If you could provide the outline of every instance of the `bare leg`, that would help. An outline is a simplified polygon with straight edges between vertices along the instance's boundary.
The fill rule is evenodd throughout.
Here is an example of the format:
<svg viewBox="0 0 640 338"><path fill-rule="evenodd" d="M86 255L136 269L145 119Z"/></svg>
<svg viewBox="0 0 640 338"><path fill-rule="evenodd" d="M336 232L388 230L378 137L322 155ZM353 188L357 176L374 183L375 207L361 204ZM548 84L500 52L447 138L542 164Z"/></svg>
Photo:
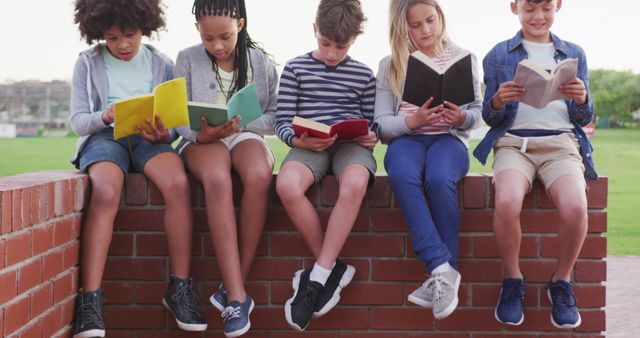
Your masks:
<svg viewBox="0 0 640 338"><path fill-rule="evenodd" d="M273 169L273 161L268 151L262 143L256 140L246 140L235 146L232 152L232 159L233 165L243 184L243 192L240 211L240 241L239 245L240 253L240 264L243 278L246 282L259 242L261 238L267 213L269 187L271 182Z"/></svg>
<svg viewBox="0 0 640 338"><path fill-rule="evenodd" d="M276 182L276 190L286 210L289 217L300 232L312 253L316 258L320 256L323 240L323 234L320 221L317 212L311 203L305 195L306 191L314 184L315 179L310 169L301 163L292 161L284 164L281 169Z"/></svg>
<svg viewBox="0 0 640 338"><path fill-rule="evenodd" d="M522 278L522 274L519 267L519 255L521 240L521 234L520 215L524 198L529 188L529 184L524 175L517 171L513 170L503 170L495 178L495 206L493 226L495 236L500 255L502 259L504 278Z"/></svg>
<svg viewBox="0 0 640 338"><path fill-rule="evenodd" d="M558 238L558 263L552 281L561 280L570 281L573 268L582 247L587 231L588 218L587 209L587 201L586 194L582 178L568 175L559 178L550 186L549 193L559 210L561 218L563 222L559 229Z"/></svg>
<svg viewBox="0 0 640 338"><path fill-rule="evenodd" d="M193 220L190 196L190 189L182 161L177 154L166 152L156 156L147 162L144 168L144 173L159 189L165 202L164 225L169 249L171 273L176 276L183 279L189 277L190 269L191 250L193 231Z"/></svg>
<svg viewBox="0 0 640 338"><path fill-rule="evenodd" d="M119 205L124 178L124 174L118 166L111 162L98 162L90 167L88 172L91 186L91 196L86 219L83 226L81 271L84 291L94 291L100 288L109 247L112 237L113 225Z"/></svg>
<svg viewBox="0 0 640 338"><path fill-rule="evenodd" d="M328 222L326 235L321 248L320 254L317 259L317 263L325 269L331 269L349 235L357 217L364 195L365 195L370 173L366 168L360 165L349 165L344 169L339 178L339 195Z"/></svg>
<svg viewBox="0 0 640 338"><path fill-rule="evenodd" d="M235 301L244 302L246 297L240 265L237 232L232 192L231 169L231 154L222 142L211 144L192 144L187 147L184 152L187 164L193 174L202 184L205 194L208 221L219 269L227 292L228 302Z"/></svg>

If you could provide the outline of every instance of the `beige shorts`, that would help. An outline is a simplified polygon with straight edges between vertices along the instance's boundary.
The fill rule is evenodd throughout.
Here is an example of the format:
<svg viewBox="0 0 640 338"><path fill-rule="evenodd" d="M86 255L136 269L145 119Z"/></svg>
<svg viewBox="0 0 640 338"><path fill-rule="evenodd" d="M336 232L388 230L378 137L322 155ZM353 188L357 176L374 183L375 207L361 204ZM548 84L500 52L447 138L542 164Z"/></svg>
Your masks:
<svg viewBox="0 0 640 338"><path fill-rule="evenodd" d="M494 178L501 172L508 169L515 170L523 174L528 180L530 189L535 178L539 179L547 191L558 178L568 175L572 175L581 178L585 188L584 170L585 170L579 150L579 145L573 133L564 133L559 135L552 136L524 138L520 137L504 136L498 140L494 148L494 157L493 168Z"/></svg>
<svg viewBox="0 0 640 338"><path fill-rule="evenodd" d="M270 155L271 159L271 163L275 163L275 156L273 152L268 145L265 139L260 135L250 132L239 132L222 139L219 142L223 143L228 149L230 151L236 146L240 143L246 140L254 140L258 141L264 145ZM183 139L176 148L181 155L188 145L192 143Z"/></svg>

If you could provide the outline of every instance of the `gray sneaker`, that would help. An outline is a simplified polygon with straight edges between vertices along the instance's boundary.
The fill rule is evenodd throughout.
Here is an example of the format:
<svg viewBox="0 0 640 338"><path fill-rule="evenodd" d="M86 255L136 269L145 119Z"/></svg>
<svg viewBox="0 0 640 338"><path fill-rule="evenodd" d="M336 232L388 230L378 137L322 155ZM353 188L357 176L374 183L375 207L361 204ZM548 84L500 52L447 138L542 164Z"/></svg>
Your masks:
<svg viewBox="0 0 640 338"><path fill-rule="evenodd" d="M407 297L408 301L425 308L433 308L433 280L434 279L430 278L424 282L421 287L420 287L415 290Z"/></svg>
<svg viewBox="0 0 640 338"><path fill-rule="evenodd" d="M458 304L458 292L461 279L461 274L453 268L448 271L440 274L435 274L426 282L433 291L433 314L436 319L442 319L450 315L454 311Z"/></svg>
<svg viewBox="0 0 640 338"><path fill-rule="evenodd" d="M219 286L218 290L210 296L210 303L217 309L222 313L225 309L227 305L227 292L222 282Z"/></svg>
<svg viewBox="0 0 640 338"><path fill-rule="evenodd" d="M227 304L227 306L221 315L224 321L224 335L227 337L237 337L246 333L251 328L250 318L250 314L254 308L255 303L252 298L247 295L243 304L237 301L232 301Z"/></svg>

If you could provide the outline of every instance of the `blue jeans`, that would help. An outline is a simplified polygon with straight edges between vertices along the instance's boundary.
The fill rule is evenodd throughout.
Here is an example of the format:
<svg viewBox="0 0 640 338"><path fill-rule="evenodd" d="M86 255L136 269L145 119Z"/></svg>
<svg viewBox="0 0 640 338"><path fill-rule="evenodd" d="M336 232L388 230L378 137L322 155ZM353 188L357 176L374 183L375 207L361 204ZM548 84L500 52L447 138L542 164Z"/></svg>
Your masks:
<svg viewBox="0 0 640 338"><path fill-rule="evenodd" d="M469 158L466 147L460 140L450 134L440 135L409 135L397 138L389 145L384 162L391 186L398 202L404 219L412 236L413 248L418 258L422 260L429 272L448 261L455 268L458 254L460 213L458 205L456 185L467 174L469 167Z"/></svg>

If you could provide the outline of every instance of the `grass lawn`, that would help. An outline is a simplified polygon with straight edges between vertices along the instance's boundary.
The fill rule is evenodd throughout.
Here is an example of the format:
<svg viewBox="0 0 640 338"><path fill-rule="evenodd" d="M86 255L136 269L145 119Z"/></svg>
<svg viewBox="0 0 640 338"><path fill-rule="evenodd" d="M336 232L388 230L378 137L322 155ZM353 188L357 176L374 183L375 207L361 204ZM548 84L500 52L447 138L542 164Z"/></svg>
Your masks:
<svg viewBox="0 0 640 338"><path fill-rule="evenodd" d="M640 255L640 167L640 130L625 129L609 130L597 130L597 136L592 140L595 150L594 156L599 174L609 177L608 222L608 255ZM76 137L65 138L38 138L0 139L0 177L26 172L55 169L74 169L68 160L75 148ZM283 159L289 149L277 139L270 139L269 143L279 162ZM387 146L377 145L374 154L378 162L378 171L383 171L383 158ZM472 157L470 172L491 172L490 162L484 167ZM471 144L472 150L478 142L476 141Z"/></svg>

